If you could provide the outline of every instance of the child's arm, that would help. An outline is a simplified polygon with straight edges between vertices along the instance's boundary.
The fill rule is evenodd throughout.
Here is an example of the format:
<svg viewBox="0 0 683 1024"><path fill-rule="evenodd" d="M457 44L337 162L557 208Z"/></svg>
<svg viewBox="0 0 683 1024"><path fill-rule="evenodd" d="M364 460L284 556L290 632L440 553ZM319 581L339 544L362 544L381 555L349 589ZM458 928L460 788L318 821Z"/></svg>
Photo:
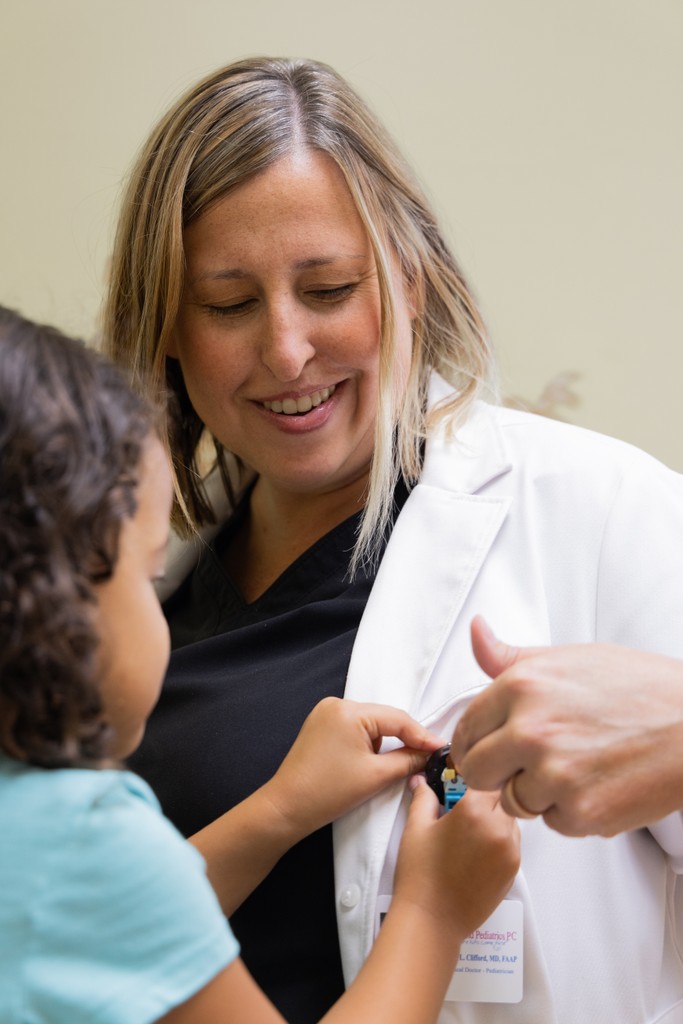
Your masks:
<svg viewBox="0 0 683 1024"><path fill-rule="evenodd" d="M364 704L329 697L320 702L308 716L292 748L273 778L250 797L193 836L190 840L205 857L209 877L226 914L230 915L253 890L291 846L317 829L343 815L389 785L423 769L427 758L443 741L431 734L404 712L384 705ZM383 736L397 736L406 746L381 754L377 753Z"/></svg>
<svg viewBox="0 0 683 1024"><path fill-rule="evenodd" d="M390 1021L394 1024L435 1024L464 938L486 919L504 896L519 866L519 834L515 821L504 814L493 794L469 791L453 810L439 819L436 798L422 780L417 784L399 856L394 897L373 949L354 983L323 1018L324 1024L375 1024L379 1021ZM220 973L200 993L165 1016L160 1024L280 1024L284 1020L257 986L240 959Z"/></svg>
<svg viewBox="0 0 683 1024"><path fill-rule="evenodd" d="M324 1018L325 1024L362 1024L385 1020L397 1024L428 1024L437 1020L464 939L490 915L507 892L519 866L519 834L517 824L505 814L499 804L499 794L467 792L457 805L440 819L437 799L421 778L415 780L415 792L399 854L393 899L372 951L353 985Z"/></svg>

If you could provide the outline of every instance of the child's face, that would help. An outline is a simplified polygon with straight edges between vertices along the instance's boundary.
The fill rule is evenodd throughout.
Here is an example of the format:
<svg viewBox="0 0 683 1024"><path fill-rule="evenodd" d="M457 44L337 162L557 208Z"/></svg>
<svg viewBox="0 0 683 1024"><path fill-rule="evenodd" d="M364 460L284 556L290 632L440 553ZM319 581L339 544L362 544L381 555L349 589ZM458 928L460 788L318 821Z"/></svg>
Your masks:
<svg viewBox="0 0 683 1024"><path fill-rule="evenodd" d="M137 747L142 738L146 721L158 698L168 661L170 647L168 628L155 591L154 582L164 571L172 496L172 483L166 455L160 442L153 436L147 444L141 460L137 510L134 516L124 522L120 535L118 560L112 577L96 587L102 662L102 695L108 720L116 733L108 753L116 757L125 757Z"/></svg>

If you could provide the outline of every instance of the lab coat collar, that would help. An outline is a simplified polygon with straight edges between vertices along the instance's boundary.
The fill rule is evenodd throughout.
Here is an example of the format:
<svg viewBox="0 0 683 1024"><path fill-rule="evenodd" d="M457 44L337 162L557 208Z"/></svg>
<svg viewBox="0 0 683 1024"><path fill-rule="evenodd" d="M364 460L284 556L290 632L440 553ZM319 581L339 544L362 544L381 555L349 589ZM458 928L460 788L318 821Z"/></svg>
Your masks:
<svg viewBox="0 0 683 1024"><path fill-rule="evenodd" d="M496 408L481 401L476 401L468 412L467 419L454 431L458 457L454 459L454 447L447 428L443 426L427 441L421 483L436 486L465 494L475 494L493 480L511 470L512 462L506 447L498 421ZM429 407L433 408L438 403L451 397L454 389L441 377L435 373L432 377L429 390Z"/></svg>

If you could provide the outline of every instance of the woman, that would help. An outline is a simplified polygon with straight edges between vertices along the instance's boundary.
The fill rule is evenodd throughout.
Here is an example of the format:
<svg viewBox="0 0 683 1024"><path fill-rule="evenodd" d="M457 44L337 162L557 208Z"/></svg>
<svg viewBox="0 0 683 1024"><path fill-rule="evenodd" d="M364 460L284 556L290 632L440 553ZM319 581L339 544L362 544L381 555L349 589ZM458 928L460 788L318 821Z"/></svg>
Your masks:
<svg viewBox="0 0 683 1024"><path fill-rule="evenodd" d="M642 453L606 438L481 402L493 376L492 356L477 307L418 186L382 127L346 83L329 68L309 61L252 59L218 70L183 97L155 129L134 168L119 225L105 326L107 349L116 359L167 380L179 412L168 436L177 478L175 524L191 540L170 560L166 608L175 648L164 693L134 767L153 784L169 817L189 836L271 776L313 704L328 693L395 704L447 737L472 696L485 685L469 644L469 620L480 611L499 632L529 645L603 640L683 655L679 612L683 595L683 487L680 478ZM675 1019L683 1006L683 975L676 949L675 884L683 853L683 826L676 816L650 830L612 840L570 840L523 821L523 869L502 912L482 931L485 945L508 933L520 936L515 951L478 951L456 974L441 1020L572 1024L601 1019L637 1024ZM296 847L232 919L247 964L286 1017L303 1022L316 1019L360 969L391 891L396 848L406 814L402 788L397 786L337 823ZM204 486L213 438L216 467ZM225 750L226 722L239 739Z"/></svg>

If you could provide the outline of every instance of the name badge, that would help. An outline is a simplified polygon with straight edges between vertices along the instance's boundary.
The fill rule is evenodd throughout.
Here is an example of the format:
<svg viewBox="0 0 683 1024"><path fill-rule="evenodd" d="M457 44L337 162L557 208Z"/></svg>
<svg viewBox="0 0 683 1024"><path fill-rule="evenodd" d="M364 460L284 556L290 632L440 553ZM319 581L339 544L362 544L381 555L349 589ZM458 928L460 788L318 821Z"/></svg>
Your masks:
<svg viewBox="0 0 683 1024"><path fill-rule="evenodd" d="M523 903L518 900L504 900L487 920L462 942L458 963L445 996L446 1001L470 1002L519 1003L523 996ZM391 903L391 896L379 896L377 901L378 927L382 921Z"/></svg>
<svg viewBox="0 0 683 1024"><path fill-rule="evenodd" d="M447 1001L514 1003L521 1001L523 994L523 903L517 900L504 900L489 918L462 943L458 964L445 997Z"/></svg>

